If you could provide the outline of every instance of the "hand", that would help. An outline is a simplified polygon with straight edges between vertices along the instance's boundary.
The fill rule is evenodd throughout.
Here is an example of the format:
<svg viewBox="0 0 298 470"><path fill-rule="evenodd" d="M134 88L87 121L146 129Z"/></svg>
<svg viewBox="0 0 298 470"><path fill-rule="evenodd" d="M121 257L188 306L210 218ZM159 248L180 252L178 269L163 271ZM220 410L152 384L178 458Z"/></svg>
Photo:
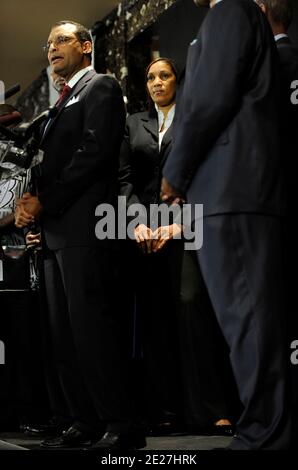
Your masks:
<svg viewBox="0 0 298 470"><path fill-rule="evenodd" d="M167 242L175 237L177 237L177 235L181 234L182 230L182 226L176 223L171 225L159 227L153 234L152 249L153 252L156 252L162 249Z"/></svg>
<svg viewBox="0 0 298 470"><path fill-rule="evenodd" d="M14 215L15 219L15 223L16 227L21 228L23 228L34 222L34 218L30 213L26 212L25 207L24 209L24 204L18 204L16 208Z"/></svg>
<svg viewBox="0 0 298 470"><path fill-rule="evenodd" d="M20 228L24 227L33 222L37 216L38 217L42 209L40 202L37 196L33 196L29 193L25 193L21 199L17 199L17 207L15 213L15 225Z"/></svg>
<svg viewBox="0 0 298 470"><path fill-rule="evenodd" d="M35 234L31 232L28 232L26 236L26 243L28 247L33 247L39 245L40 245L41 241L41 234L39 233Z"/></svg>
<svg viewBox="0 0 298 470"><path fill-rule="evenodd" d="M152 250L151 249L152 239L153 233L151 229L145 225L141 224L136 227L134 231L134 235L139 247L143 252L143 253L147 253L150 254Z"/></svg>
<svg viewBox="0 0 298 470"><path fill-rule="evenodd" d="M162 200L173 204L178 204L185 203L185 199L180 195L179 191L169 184L165 178L163 178L162 181L161 187L161 191L160 195Z"/></svg>

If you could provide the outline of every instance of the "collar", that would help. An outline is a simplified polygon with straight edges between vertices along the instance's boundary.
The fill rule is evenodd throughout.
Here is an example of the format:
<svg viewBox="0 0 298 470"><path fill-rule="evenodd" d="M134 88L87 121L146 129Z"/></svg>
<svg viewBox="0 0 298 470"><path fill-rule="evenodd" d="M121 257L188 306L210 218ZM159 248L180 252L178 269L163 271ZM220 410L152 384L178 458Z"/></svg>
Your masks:
<svg viewBox="0 0 298 470"><path fill-rule="evenodd" d="M214 5L222 1L223 0L215 0ZM210 8L211 8L211 7L210 6Z"/></svg>
<svg viewBox="0 0 298 470"><path fill-rule="evenodd" d="M276 42L283 38L288 38L288 35L284 33L281 33L274 36L275 43Z"/></svg>
<svg viewBox="0 0 298 470"><path fill-rule="evenodd" d="M77 84L77 83L88 71L93 70L93 67L90 65L80 70L71 78L67 84L72 88Z"/></svg>
<svg viewBox="0 0 298 470"><path fill-rule="evenodd" d="M164 115L162 111L158 107L155 102L155 104L154 105L157 112L158 118L158 128L160 129L165 120L165 128L166 127L168 127L167 124L172 122L175 113L175 109L176 105L174 103L173 105L168 112L166 119L166 120L164 119Z"/></svg>

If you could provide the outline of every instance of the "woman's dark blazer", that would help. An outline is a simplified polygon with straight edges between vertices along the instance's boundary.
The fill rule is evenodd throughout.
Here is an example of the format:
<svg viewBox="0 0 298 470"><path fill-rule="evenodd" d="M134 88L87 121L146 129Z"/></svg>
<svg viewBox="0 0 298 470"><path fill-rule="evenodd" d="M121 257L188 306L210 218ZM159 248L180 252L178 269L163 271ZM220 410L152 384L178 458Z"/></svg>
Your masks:
<svg viewBox="0 0 298 470"><path fill-rule="evenodd" d="M151 204L155 204L160 202L160 190L162 174L162 170L171 148L172 136L171 125L164 135L160 151L159 150L158 127L158 118L156 110L155 110L137 113L132 115L127 118L125 133L120 153L120 172L119 176L120 190L120 194L127 197L127 206L136 203L141 203L147 207Z"/></svg>

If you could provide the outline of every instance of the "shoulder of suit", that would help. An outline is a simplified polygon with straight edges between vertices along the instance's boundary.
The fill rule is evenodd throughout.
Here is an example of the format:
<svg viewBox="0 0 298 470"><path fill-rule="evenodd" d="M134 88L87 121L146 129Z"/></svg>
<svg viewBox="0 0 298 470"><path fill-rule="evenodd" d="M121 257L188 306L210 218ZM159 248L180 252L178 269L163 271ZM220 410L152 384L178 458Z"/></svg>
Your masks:
<svg viewBox="0 0 298 470"><path fill-rule="evenodd" d="M219 30L223 35L229 31L233 32L235 24L235 30L240 28L243 32L243 34L252 37L254 34L254 23L262 17L264 21L266 19L259 6L253 0L223 0L217 4L208 12L205 20L202 25L200 32L203 39L205 35L213 34L212 35L219 34Z"/></svg>
<svg viewBox="0 0 298 470"><path fill-rule="evenodd" d="M90 82L93 84L95 84L99 83L109 87L120 87L118 80L112 76L108 74L102 74L96 73L91 77Z"/></svg>
<svg viewBox="0 0 298 470"><path fill-rule="evenodd" d="M223 0L210 9L210 11L207 17L217 16L218 15L222 16L226 13L236 13L234 14L254 12L259 13L260 9L258 5L253 1L249 0Z"/></svg>
<svg viewBox="0 0 298 470"><path fill-rule="evenodd" d="M103 80L104 79L112 81L114 81L118 82L116 78L113 75L100 73L95 73L94 77L97 79Z"/></svg>

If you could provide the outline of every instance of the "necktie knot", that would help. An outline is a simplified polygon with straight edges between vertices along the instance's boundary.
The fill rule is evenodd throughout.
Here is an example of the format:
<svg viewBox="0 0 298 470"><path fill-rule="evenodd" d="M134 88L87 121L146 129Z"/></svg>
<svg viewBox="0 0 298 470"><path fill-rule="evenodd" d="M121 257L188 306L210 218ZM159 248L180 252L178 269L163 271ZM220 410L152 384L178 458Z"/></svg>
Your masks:
<svg viewBox="0 0 298 470"><path fill-rule="evenodd" d="M57 102L55 106L59 106L64 99L69 93L71 91L71 87L68 87L70 86L66 84L63 88L63 89Z"/></svg>

